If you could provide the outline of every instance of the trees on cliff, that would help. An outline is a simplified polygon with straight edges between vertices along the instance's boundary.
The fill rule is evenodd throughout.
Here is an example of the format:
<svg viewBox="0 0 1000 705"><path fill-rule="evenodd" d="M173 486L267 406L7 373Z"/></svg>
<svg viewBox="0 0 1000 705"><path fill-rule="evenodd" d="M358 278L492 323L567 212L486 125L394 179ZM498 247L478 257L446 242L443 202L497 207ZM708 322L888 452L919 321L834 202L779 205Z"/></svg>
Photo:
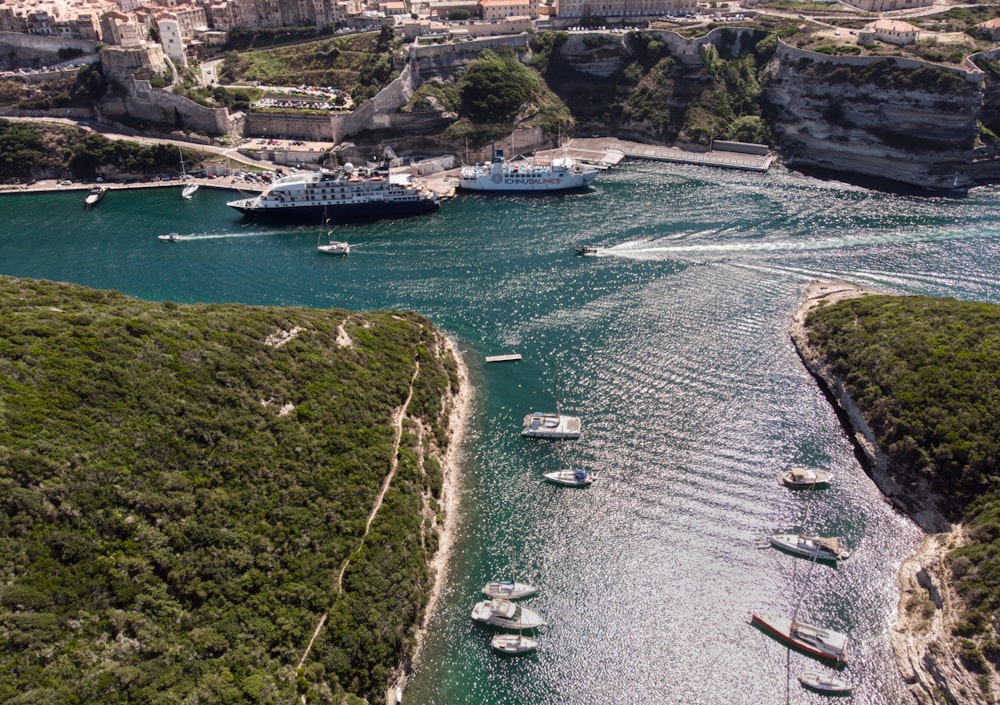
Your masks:
<svg viewBox="0 0 1000 705"><path fill-rule="evenodd" d="M394 455L393 413L413 391L408 413L428 428L442 425L440 396L457 382L431 325L416 315L233 306L154 304L75 286L0 277L0 448L0 701L116 703L162 702L373 702L384 693L386 675L411 642L428 591L427 553L435 545L428 524L441 478L421 465L434 440L404 432L395 476L361 549L358 540ZM328 617L301 672L295 670L323 613ZM340 590L338 574L350 556Z"/></svg>
<svg viewBox="0 0 1000 705"><path fill-rule="evenodd" d="M993 626L1000 615L1000 402L1000 306L924 297L869 296L818 308L806 320L810 344L817 348L858 405L877 439L879 448L888 456L892 474L903 486L914 486L924 480L940 499L952 522L966 522L969 544L951 552L948 560L966 611L954 634L961 640L961 659L968 669L985 676L988 662L1000 667L1000 649Z"/></svg>

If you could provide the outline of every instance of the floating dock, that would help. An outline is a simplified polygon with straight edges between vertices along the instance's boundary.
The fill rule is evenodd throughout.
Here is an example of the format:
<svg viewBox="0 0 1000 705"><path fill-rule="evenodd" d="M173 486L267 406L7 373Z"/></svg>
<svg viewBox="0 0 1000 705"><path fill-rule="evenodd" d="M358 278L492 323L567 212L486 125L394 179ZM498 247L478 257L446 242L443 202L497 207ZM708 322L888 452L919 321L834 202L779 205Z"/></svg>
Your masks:
<svg viewBox="0 0 1000 705"><path fill-rule="evenodd" d="M521 354L506 354L504 355L488 356L484 359L487 363L491 363L513 361L519 361L523 358Z"/></svg>

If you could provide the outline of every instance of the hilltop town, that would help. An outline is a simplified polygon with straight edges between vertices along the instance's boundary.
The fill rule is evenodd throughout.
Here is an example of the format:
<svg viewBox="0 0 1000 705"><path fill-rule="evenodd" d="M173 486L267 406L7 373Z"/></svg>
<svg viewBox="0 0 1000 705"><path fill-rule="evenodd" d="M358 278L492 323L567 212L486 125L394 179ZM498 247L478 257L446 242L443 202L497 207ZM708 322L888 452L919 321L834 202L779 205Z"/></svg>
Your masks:
<svg viewBox="0 0 1000 705"><path fill-rule="evenodd" d="M883 177L931 189L960 189L998 177L1000 114L994 105L1000 19L995 7L934 4L934 0L861 0L837 5L799 2L698 2L694 0L609 0L596 4L573 0L343 1L302 3L257 0L148 4L95 0L29 1L0 0L0 81L21 81L25 88L0 91L15 96L0 108L5 115L64 117L176 137L202 144L280 138L335 146L358 141L367 155L372 146L391 146L400 154L454 154L514 135L521 151L544 149L575 133L610 135L641 142L710 149L715 140L752 142L772 147L787 163ZM542 91L507 117L469 116L460 99L462 70L485 51L514 53L518 61L541 75ZM81 103L82 88L67 89L76 102L29 97L38 87L87 65L98 66L107 90L91 79L92 103ZM317 154L260 149L260 156L278 164L318 163ZM264 49L298 44L306 58Z"/></svg>

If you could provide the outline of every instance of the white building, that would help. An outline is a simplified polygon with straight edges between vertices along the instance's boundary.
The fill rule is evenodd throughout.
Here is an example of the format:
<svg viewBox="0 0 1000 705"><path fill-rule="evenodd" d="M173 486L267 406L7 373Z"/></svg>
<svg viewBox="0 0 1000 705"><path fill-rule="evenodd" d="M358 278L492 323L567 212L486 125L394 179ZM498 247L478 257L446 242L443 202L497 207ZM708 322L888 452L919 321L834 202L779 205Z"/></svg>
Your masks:
<svg viewBox="0 0 1000 705"><path fill-rule="evenodd" d="M162 46L165 54L179 67L187 66L184 42L179 22L170 14L162 14L157 17L156 24Z"/></svg>

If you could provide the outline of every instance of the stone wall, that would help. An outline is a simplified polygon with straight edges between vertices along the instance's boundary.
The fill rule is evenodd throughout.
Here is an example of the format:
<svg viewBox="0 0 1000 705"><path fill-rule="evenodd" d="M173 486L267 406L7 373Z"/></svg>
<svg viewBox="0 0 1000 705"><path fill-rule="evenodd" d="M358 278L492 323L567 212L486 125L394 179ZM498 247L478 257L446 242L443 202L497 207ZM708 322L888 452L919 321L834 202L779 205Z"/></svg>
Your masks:
<svg viewBox="0 0 1000 705"><path fill-rule="evenodd" d="M161 89L153 89L148 81L130 79L128 86L128 95L123 99L107 101L101 105L101 115L104 120L116 121L127 117L165 126L194 131L203 131L209 134L218 135L229 133L231 126L228 111L224 108L209 108L198 104L188 99Z"/></svg>
<svg viewBox="0 0 1000 705"><path fill-rule="evenodd" d="M313 115L252 112L246 114L244 130L244 135L248 137L283 137L298 138L315 141L332 141L332 131L331 114L317 114Z"/></svg>
<svg viewBox="0 0 1000 705"><path fill-rule="evenodd" d="M973 64L964 68L955 67L936 63L900 57L882 56L859 56L843 55L837 56L796 48L779 39L775 57L782 61L795 61L799 59L804 59L818 63L824 63L855 68L869 66L880 61L888 61L901 70L914 70L928 67L941 70L958 76L970 83L980 83L985 77L985 73Z"/></svg>
<svg viewBox="0 0 1000 705"><path fill-rule="evenodd" d="M34 66L51 65L64 61L58 56L59 49L77 49L88 55L94 53L98 43L94 41L57 37L50 37L12 32L0 31L0 69L7 70L23 66Z"/></svg>

